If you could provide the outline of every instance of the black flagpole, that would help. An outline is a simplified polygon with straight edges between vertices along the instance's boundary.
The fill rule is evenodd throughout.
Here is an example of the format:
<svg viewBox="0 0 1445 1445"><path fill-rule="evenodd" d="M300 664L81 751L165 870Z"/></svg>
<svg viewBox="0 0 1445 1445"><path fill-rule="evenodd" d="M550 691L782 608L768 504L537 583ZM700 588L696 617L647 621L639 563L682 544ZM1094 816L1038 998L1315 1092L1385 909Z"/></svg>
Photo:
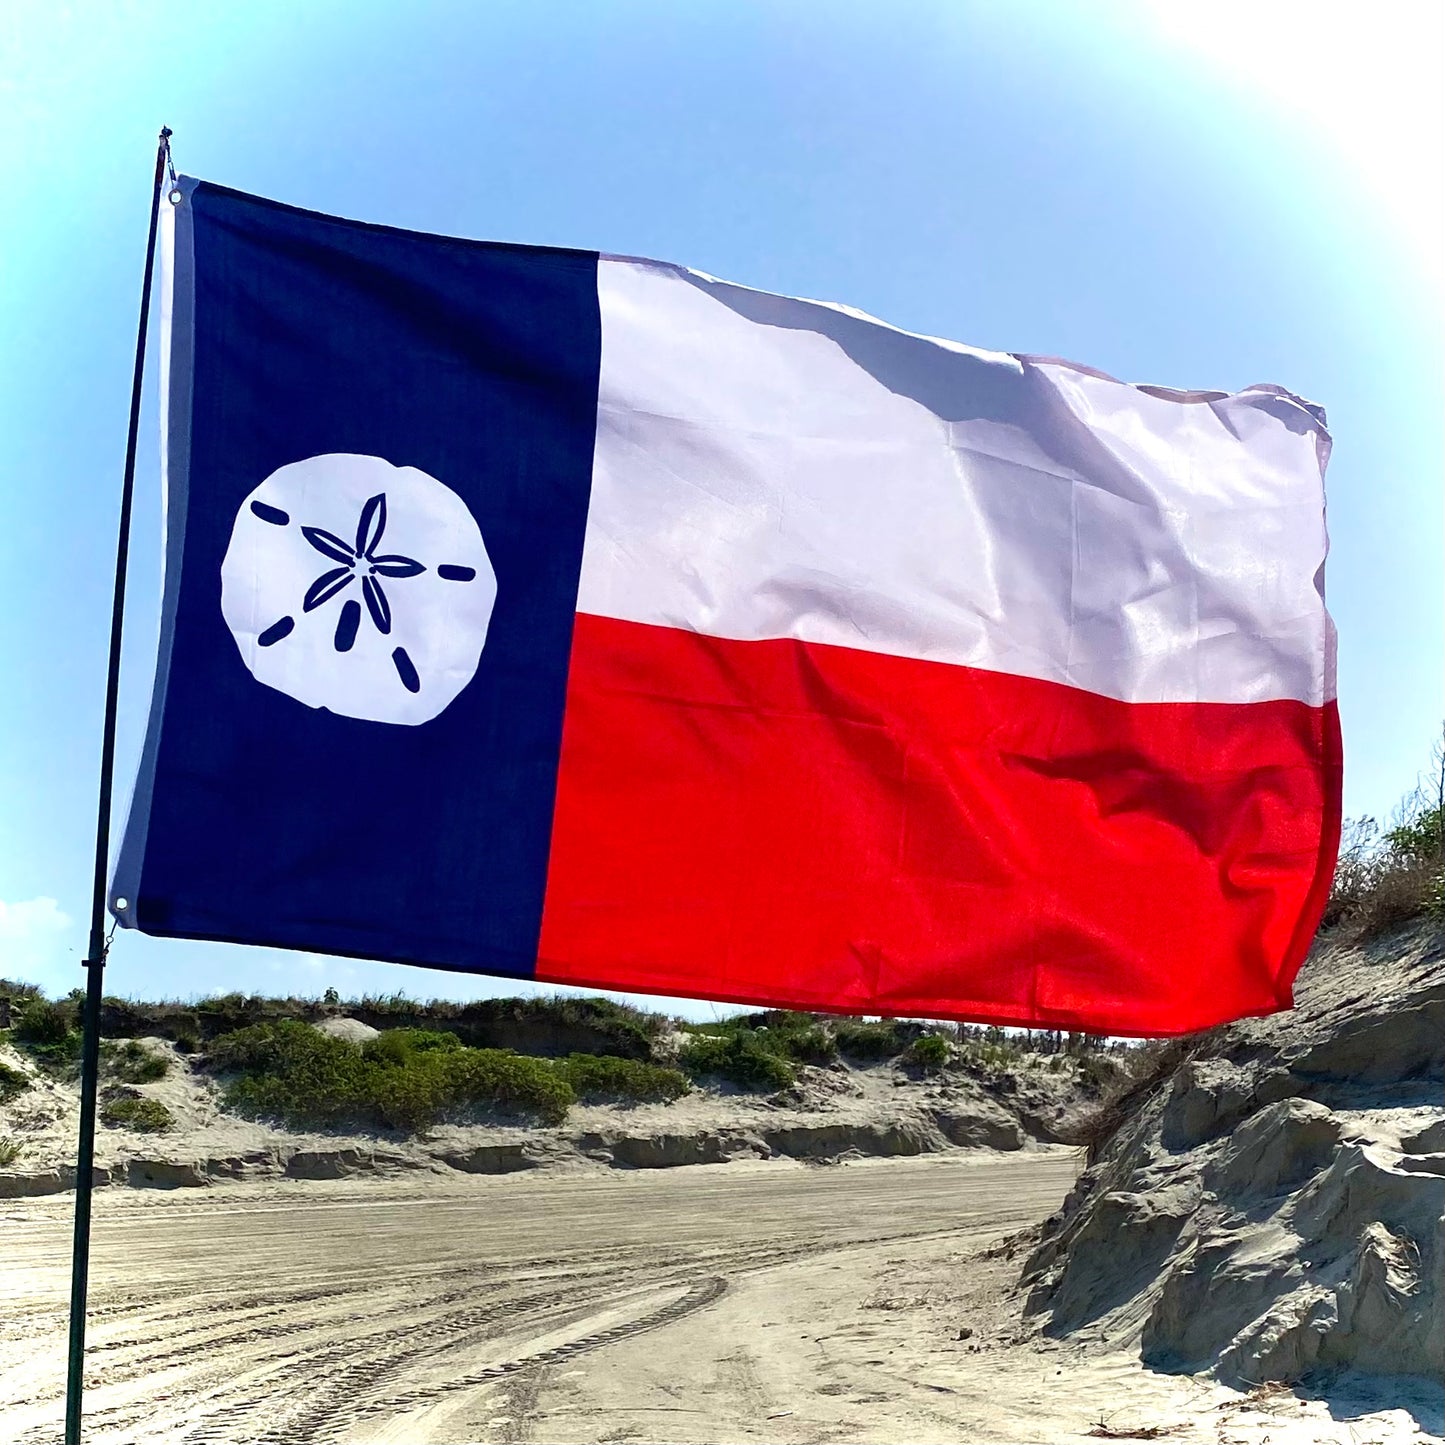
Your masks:
<svg viewBox="0 0 1445 1445"><path fill-rule="evenodd" d="M98 803L90 936L85 966L87 973L81 1064L81 1103L75 1185L76 1190L70 1303L65 1445L80 1445L94 1150L103 972L106 957L105 916L122 627L138 431L160 193L169 157L170 129L162 127L158 138L134 368L127 446L122 487L110 637Z"/></svg>

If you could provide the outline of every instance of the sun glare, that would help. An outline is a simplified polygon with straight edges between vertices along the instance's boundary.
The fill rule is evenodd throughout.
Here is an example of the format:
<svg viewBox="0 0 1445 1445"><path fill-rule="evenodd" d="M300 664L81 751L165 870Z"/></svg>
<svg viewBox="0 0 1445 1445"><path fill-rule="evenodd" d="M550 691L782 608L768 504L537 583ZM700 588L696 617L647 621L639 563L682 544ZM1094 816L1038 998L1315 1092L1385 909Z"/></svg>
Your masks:
<svg viewBox="0 0 1445 1445"><path fill-rule="evenodd" d="M1209 68L1270 105L1330 145L1384 219L1421 279L1438 295L1445 295L1445 87L1442 83L1442 58L1445 54L1445 9L1434 0L1396 0L1367 7L1345 0L1297 0L1265 6L1241 0L1142 0L1142 8L1164 42L1198 56ZM1345 198L1322 193L1322 212Z"/></svg>

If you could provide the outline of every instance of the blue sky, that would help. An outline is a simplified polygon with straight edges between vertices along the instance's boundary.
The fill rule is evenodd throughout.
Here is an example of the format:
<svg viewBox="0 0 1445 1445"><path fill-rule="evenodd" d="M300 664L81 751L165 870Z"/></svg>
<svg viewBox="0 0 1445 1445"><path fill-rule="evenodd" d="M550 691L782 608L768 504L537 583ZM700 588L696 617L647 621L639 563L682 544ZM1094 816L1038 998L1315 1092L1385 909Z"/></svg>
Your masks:
<svg viewBox="0 0 1445 1445"><path fill-rule="evenodd" d="M1347 813L1387 813L1424 763L1443 714L1445 513L1441 327L1445 298L1445 123L1437 68L1445 22L1438 0L1374 4L1069 0L835 3L681 0L215 4L166 10L112 2L6 7L0 25L0 207L0 659L0 971L63 991L82 980L115 521L154 132L169 123L182 171L313 208L422 230L658 256L767 289L844 301L902 326L991 348L1068 356L1126 379L1223 390L1273 380L1327 406L1332 428L1330 605L1339 626ZM398 967L127 936L118 940L107 976L111 991L139 995L338 989L470 997L516 986ZM122 796L140 742L159 592L154 367L144 417L120 739Z"/></svg>

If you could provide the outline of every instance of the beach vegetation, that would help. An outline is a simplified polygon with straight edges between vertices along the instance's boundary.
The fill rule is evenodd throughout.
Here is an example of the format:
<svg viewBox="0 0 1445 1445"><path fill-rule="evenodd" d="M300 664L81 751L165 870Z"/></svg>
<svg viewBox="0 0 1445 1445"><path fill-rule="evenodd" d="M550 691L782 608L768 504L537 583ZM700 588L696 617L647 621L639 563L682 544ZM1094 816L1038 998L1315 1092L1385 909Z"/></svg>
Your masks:
<svg viewBox="0 0 1445 1445"><path fill-rule="evenodd" d="M166 1076L170 1061L166 1056L133 1039L121 1041L103 1041L100 1047L101 1070L105 1077L129 1084L153 1082Z"/></svg>
<svg viewBox="0 0 1445 1445"><path fill-rule="evenodd" d="M99 1116L102 1124L111 1127L122 1127L145 1133L161 1132L171 1128L175 1121L170 1109L159 1100L126 1094L106 1098L100 1105Z"/></svg>

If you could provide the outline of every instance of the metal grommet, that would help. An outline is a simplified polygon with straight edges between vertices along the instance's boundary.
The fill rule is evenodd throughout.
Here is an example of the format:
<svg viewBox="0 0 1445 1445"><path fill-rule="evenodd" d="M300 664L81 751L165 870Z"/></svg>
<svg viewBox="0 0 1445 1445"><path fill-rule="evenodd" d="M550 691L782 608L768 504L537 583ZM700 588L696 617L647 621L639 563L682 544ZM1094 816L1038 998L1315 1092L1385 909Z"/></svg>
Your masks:
<svg viewBox="0 0 1445 1445"><path fill-rule="evenodd" d="M129 907L128 899L124 897L117 897L114 901L114 907L117 912L124 911Z"/></svg>

